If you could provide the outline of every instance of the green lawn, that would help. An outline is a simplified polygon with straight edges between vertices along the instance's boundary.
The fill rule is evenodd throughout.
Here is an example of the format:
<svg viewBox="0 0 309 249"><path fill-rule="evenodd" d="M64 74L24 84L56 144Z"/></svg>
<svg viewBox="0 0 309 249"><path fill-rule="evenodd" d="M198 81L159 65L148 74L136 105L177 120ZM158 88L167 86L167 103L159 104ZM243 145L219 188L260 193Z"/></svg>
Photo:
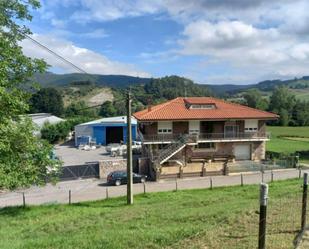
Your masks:
<svg viewBox="0 0 309 249"><path fill-rule="evenodd" d="M288 153L293 153L297 151L309 151L309 141L306 139L309 139L309 127L285 127L271 126L267 126L267 130L271 132L271 138L269 142L267 142L266 149L269 151ZM301 158L301 161L308 162L309 164L309 158ZM306 138L304 139L298 139L300 138ZM295 137L294 139L293 141L293 137Z"/></svg>
<svg viewBox="0 0 309 249"><path fill-rule="evenodd" d="M256 248L258 232L258 185L252 185L241 187L226 187L210 189L155 193L136 196L134 206L125 206L125 198L118 198L101 201L70 205L55 205L21 208L12 208L0 209L0 249L29 248L75 248L107 248L111 249L116 248L209 248L213 249L230 248ZM268 210L268 231L267 242L268 248L292 248L292 242L299 226L300 216L301 180L289 180L270 184L270 200Z"/></svg>

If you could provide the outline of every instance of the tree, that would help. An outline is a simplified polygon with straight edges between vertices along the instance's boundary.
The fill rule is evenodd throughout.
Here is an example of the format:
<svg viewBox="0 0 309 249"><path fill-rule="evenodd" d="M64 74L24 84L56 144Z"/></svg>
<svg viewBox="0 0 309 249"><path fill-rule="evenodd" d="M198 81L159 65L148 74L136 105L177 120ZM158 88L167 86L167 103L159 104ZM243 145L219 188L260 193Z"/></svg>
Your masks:
<svg viewBox="0 0 309 249"><path fill-rule="evenodd" d="M95 118L99 115L97 115L97 110L86 105L85 101L77 101L79 102L74 102L69 105L65 110L65 116L68 117L75 117L80 116L90 118Z"/></svg>
<svg viewBox="0 0 309 249"><path fill-rule="evenodd" d="M263 110L265 110L268 108L268 104L267 100L263 98L261 93L259 90L255 89L250 89L244 94L244 98L246 102L246 103L249 107L256 108Z"/></svg>
<svg viewBox="0 0 309 249"><path fill-rule="evenodd" d="M291 121L294 107L296 103L296 99L294 95L290 92L288 88L284 86L280 86L275 88L270 99L270 104L269 109L274 112L280 115L281 112L282 116L280 116L279 124L283 124L286 125Z"/></svg>
<svg viewBox="0 0 309 249"><path fill-rule="evenodd" d="M112 117L117 115L117 111L112 102L110 101L105 101L101 106L100 112L99 114L104 117Z"/></svg>
<svg viewBox="0 0 309 249"><path fill-rule="evenodd" d="M293 115L294 113L293 117L295 124L301 126L308 126L309 124L309 102L304 101L300 101L298 100L294 108Z"/></svg>
<svg viewBox="0 0 309 249"><path fill-rule="evenodd" d="M11 189L28 186L32 184L43 184L47 177L52 177L56 173L60 163L51 159L52 148L42 140L36 138L33 134L35 129L31 120L24 115L29 109L28 103L30 95L25 89L29 89L31 86L25 86L25 83L30 84L29 80L37 72L44 72L46 65L44 61L27 57L23 54L22 49L18 44L25 38L25 34L31 34L30 30L21 23L32 18L29 13L29 9L35 9L39 7L39 2L35 0L22 1L16 0L0 1L0 105L0 189Z"/></svg>
<svg viewBox="0 0 309 249"><path fill-rule="evenodd" d="M51 113L55 115L60 116L63 114L64 110L64 105L62 97L58 90L54 88L43 88L34 94L33 94L30 100L30 112L33 113L43 112L46 113Z"/></svg>

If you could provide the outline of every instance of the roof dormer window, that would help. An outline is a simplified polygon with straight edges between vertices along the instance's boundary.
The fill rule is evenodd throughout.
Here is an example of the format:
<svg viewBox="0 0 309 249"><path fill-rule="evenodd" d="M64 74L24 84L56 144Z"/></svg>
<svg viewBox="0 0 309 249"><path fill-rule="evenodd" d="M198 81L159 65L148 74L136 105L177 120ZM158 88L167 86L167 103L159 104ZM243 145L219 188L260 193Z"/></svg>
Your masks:
<svg viewBox="0 0 309 249"><path fill-rule="evenodd" d="M191 109L216 109L216 105L214 104L192 104L188 107Z"/></svg>

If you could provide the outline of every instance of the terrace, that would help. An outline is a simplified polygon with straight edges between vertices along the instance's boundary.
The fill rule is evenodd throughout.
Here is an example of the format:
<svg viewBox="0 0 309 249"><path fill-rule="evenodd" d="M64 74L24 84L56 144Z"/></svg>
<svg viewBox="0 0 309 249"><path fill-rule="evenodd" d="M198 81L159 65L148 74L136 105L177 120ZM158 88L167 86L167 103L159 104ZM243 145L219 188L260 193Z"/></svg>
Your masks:
<svg viewBox="0 0 309 249"><path fill-rule="evenodd" d="M216 142L226 142L249 141L268 141L270 138L270 132L244 132L228 133L224 133L209 133L189 134L185 133L173 134L160 134L142 135L141 137L143 144L162 144L167 143L165 144L171 143L186 135L188 143Z"/></svg>

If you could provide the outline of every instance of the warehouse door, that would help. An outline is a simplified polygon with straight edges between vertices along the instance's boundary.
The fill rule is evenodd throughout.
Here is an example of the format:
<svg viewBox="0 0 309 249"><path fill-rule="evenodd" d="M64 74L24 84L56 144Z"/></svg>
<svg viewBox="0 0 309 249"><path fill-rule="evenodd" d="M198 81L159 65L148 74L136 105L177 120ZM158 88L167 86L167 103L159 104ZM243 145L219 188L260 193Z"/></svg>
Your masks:
<svg viewBox="0 0 309 249"><path fill-rule="evenodd" d="M123 139L123 127L106 127L106 144L115 143L120 143L121 141L124 142Z"/></svg>
<svg viewBox="0 0 309 249"><path fill-rule="evenodd" d="M236 160L250 160L251 158L251 146L248 144L243 144L239 145L235 145L234 152Z"/></svg>

